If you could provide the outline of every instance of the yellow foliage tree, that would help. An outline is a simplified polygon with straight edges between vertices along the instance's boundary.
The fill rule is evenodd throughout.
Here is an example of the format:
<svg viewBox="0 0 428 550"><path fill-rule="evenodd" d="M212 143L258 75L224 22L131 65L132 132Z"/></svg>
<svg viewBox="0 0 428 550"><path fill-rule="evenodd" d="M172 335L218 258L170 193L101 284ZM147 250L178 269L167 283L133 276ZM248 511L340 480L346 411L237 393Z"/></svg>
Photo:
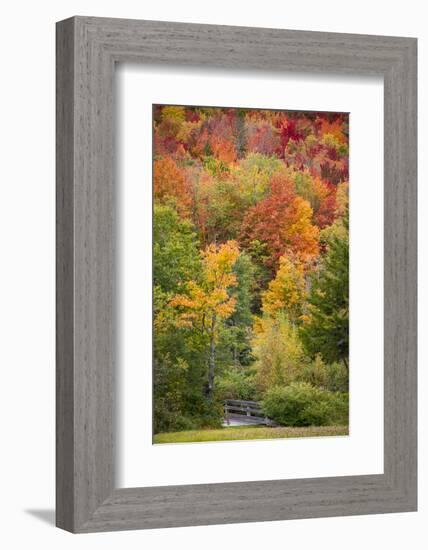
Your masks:
<svg viewBox="0 0 428 550"><path fill-rule="evenodd" d="M284 312L278 312L277 317L265 316L256 319L254 326L253 351L256 361L254 366L256 371L255 380L259 391L263 393L269 388L276 386L287 386L300 377L305 364L305 356L303 347L298 337L297 328L292 325Z"/></svg>
<svg viewBox="0 0 428 550"><path fill-rule="evenodd" d="M162 113L161 117L163 121L176 121L180 123L185 121L185 108L181 106L176 106L172 105L170 106L163 106Z"/></svg>
<svg viewBox="0 0 428 550"><path fill-rule="evenodd" d="M295 220L287 229L284 239L296 252L302 261L310 261L317 257L319 253L318 238L319 240L319 231L318 227L312 224L312 219L313 211L308 201L298 196L294 199L292 206Z"/></svg>
<svg viewBox="0 0 428 550"><path fill-rule="evenodd" d="M343 217L345 215L349 205L349 186L348 182L340 182L337 187L336 199L337 209L337 216Z"/></svg>
<svg viewBox="0 0 428 550"><path fill-rule="evenodd" d="M275 316L279 311L283 311L287 316L291 322L295 322L301 317L303 304L307 295L304 271L304 264L298 260L294 262L287 256L280 257L280 264L275 278L270 282L267 290L263 295L263 303L262 308L264 313L271 316Z"/></svg>
<svg viewBox="0 0 428 550"><path fill-rule="evenodd" d="M231 316L235 309L236 299L229 296L228 290L237 285L236 275L232 271L239 254L239 249L236 241L229 241L220 245L210 244L203 253L203 271L201 284L191 280L186 286L187 292L173 297L169 305L177 311L177 326L195 328L208 337L209 345L208 372L208 396L212 395L214 388L216 345L221 322Z"/></svg>

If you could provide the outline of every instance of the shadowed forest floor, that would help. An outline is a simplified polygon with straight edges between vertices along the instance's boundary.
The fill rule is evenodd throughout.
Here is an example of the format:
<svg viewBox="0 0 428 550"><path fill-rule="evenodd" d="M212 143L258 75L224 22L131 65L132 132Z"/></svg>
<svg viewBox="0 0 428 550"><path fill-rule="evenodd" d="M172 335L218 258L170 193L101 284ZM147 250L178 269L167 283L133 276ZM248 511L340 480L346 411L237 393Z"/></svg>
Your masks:
<svg viewBox="0 0 428 550"><path fill-rule="evenodd" d="M349 435L349 426L343 426L300 427L268 427L262 426L240 427L232 427L217 429L196 430L156 434L153 439L153 443L157 444L162 443L176 443L217 441L240 440L268 439L285 438L317 437L332 436L342 436Z"/></svg>

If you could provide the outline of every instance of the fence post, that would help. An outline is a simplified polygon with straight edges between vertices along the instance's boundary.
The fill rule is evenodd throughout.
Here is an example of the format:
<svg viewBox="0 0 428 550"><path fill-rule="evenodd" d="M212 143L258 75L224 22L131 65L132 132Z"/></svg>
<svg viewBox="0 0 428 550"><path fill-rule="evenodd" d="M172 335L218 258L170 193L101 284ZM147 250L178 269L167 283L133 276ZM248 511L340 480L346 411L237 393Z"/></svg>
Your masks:
<svg viewBox="0 0 428 550"><path fill-rule="evenodd" d="M224 407L225 416L226 424L229 425L230 425L229 416L228 404L226 400Z"/></svg>

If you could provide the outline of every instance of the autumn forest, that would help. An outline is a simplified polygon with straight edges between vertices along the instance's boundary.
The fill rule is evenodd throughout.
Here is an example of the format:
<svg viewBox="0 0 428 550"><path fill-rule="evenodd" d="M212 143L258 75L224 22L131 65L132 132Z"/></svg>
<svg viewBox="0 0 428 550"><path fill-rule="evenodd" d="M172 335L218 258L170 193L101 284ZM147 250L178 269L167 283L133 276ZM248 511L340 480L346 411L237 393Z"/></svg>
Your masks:
<svg viewBox="0 0 428 550"><path fill-rule="evenodd" d="M159 105L153 106L153 328L153 350L154 442L168 442L347 434L349 362L348 357L348 214L349 118L347 113L307 112ZM225 425L224 403L227 399L253 403L270 424L240 429Z"/></svg>

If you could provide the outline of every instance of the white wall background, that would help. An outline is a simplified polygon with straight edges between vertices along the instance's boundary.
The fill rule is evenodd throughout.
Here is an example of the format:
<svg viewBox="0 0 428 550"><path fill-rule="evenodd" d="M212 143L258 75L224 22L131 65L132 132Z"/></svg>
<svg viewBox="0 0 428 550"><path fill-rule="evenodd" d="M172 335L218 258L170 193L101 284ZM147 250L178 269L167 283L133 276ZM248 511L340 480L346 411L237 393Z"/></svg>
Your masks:
<svg viewBox="0 0 428 550"><path fill-rule="evenodd" d="M420 416L420 508L418 513L406 514L158 530L74 536L53 528L54 484L54 92L54 22L74 14L329 31L418 36L419 42L420 213L420 281L424 281L428 275L425 235L428 229L427 217L422 215L427 205L427 162L424 156L428 145L427 66L428 33L423 1L415 0L405 2L360 0L345 3L341 0L291 2L268 0L261 2L218 0L214 2L161 0L142 2L127 0L70 0L66 2L47 0L37 2L16 0L3 5L0 22L1 60L0 112L1 168L0 225L1 252L0 317L0 364L3 377L0 387L0 460L1 465L0 514L1 521L0 542L3 548L83 549L138 548L211 549L238 545L249 549L267 547L352 549L384 547L393 550L405 547L418 550L426 547L426 524L428 520L428 470L422 466L428 463L427 425L428 403L424 398L428 377L424 368L428 355L423 336L428 330L426 286L420 286Z"/></svg>

